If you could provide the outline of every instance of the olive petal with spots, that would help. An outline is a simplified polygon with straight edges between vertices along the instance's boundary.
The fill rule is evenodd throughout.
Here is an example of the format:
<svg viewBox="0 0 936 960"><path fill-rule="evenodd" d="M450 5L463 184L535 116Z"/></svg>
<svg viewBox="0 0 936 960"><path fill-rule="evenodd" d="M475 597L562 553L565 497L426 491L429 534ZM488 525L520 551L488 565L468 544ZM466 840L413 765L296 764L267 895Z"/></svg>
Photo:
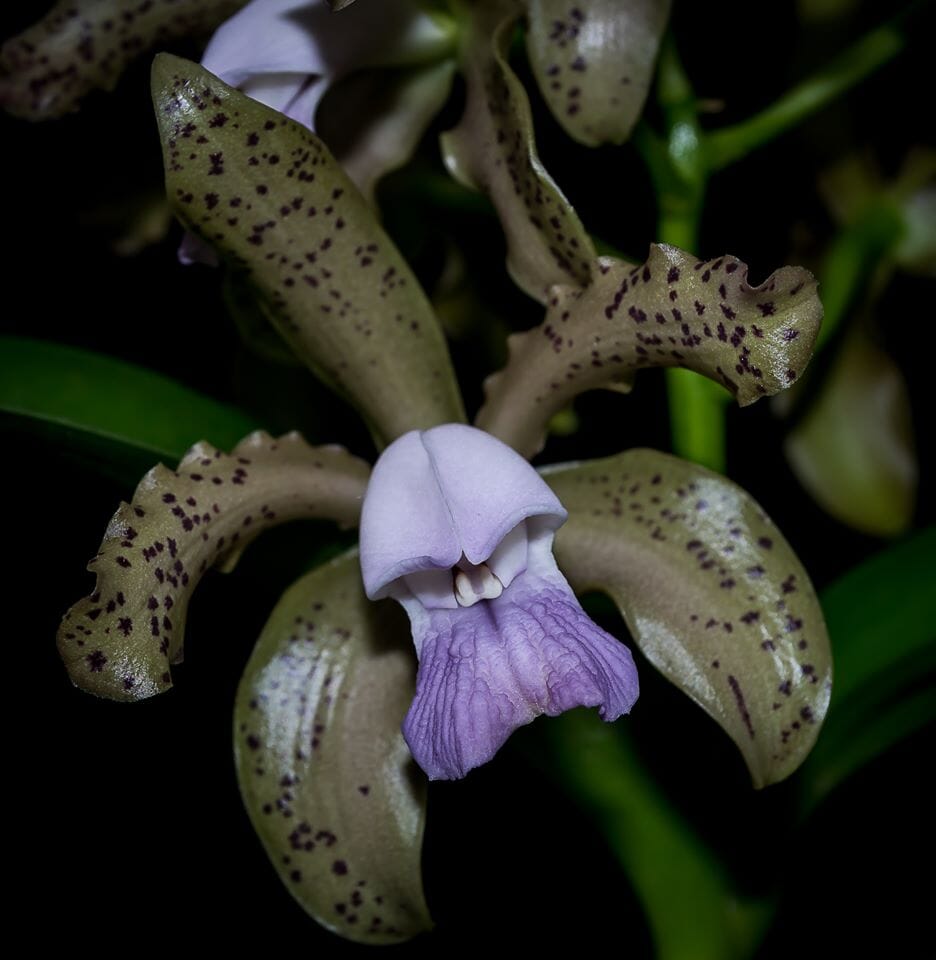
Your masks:
<svg viewBox="0 0 936 960"><path fill-rule="evenodd" d="M184 225L214 247L230 265L245 272L280 334L301 359L359 410L383 443L411 430L465 419L444 336L426 296L398 251L377 223L372 210L318 137L302 126L233 89L196 64L161 53L153 66L153 97L163 145L168 198Z"/></svg>
<svg viewBox="0 0 936 960"><path fill-rule="evenodd" d="M554 117L572 138L588 146L623 142L628 138L643 109L650 86L661 38L669 16L670 0L527 0L529 26L526 37L530 62L539 87Z"/></svg>
<svg viewBox="0 0 936 960"><path fill-rule="evenodd" d="M329 518L345 526L356 525L370 470L368 465L338 446L311 447L295 432L276 439L260 431L249 435L228 455L203 442L192 447L174 471L159 464L141 480L130 503L123 503L109 523L98 553L87 568L98 575L93 593L68 610L58 630L57 645L73 683L98 696L127 701L140 700L168 690L172 683L170 666L181 661L186 613L190 597L204 572L213 565L229 570L248 543L266 529L296 518Z"/></svg>
<svg viewBox="0 0 936 960"><path fill-rule="evenodd" d="M831 651L821 608L807 574L788 543L750 495L725 478L706 469L657 451L636 449L608 459L547 469L543 476L569 511L569 521L558 531L554 554L576 592L599 588L612 596L641 651L661 672L700 705L723 727L741 750L756 788L782 780L794 771L810 751L826 713L831 690Z"/></svg>
<svg viewBox="0 0 936 960"><path fill-rule="evenodd" d="M414 695L415 666L406 618L392 603L371 604L363 593L358 555L356 549L303 577L284 594L264 629L240 684L235 713L235 752L242 795L255 829L283 882L306 911L327 928L349 939L375 944L405 941L431 926L421 884L420 861L425 812L426 781L406 747L399 727Z"/></svg>
<svg viewBox="0 0 936 960"><path fill-rule="evenodd" d="M510 336L508 366L485 381L486 402L478 414L477 425L529 456L541 449L549 419L582 392L600 387L629 391L636 371L645 367L685 367L724 385L742 406L782 390L796 380L810 359L823 313L814 277L804 268L782 267L756 288L748 284L748 266L728 255L707 262L667 244L652 244L647 262L639 266L609 258L598 259L598 276L588 288L562 287L552 290L544 322L532 330Z"/></svg>
<svg viewBox="0 0 936 960"><path fill-rule="evenodd" d="M112 89L127 65L149 48L191 35L206 34L246 4L247 0L59 0L40 21L0 47L0 107L17 116L34 121L55 118L76 109L81 99L93 89Z"/></svg>
<svg viewBox="0 0 936 960"><path fill-rule="evenodd" d="M513 0L483 0L469 8L459 2L462 26L460 57L467 87L466 107L458 126L442 136L441 143L446 164L457 180L488 195L496 209L508 244L507 267L514 282L529 295L544 303L553 284L587 284L596 255L591 241L571 205L542 166L536 151L529 100L522 85L506 61L506 51L523 6Z"/></svg>

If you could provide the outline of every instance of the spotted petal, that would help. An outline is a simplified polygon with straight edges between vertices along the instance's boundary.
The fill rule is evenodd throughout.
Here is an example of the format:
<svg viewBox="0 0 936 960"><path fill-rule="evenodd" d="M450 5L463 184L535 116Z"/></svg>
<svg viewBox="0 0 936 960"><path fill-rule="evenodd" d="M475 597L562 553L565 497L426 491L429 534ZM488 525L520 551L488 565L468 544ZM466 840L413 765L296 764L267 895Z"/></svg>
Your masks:
<svg viewBox="0 0 936 960"><path fill-rule="evenodd" d="M507 267L513 279L527 294L544 302L552 284L585 284L591 277L595 255L593 245L571 205L545 170L536 152L529 102L525 91L506 61L506 50L521 10L514 0L482 0L468 7L461 1L463 30L460 57L467 87L466 108L458 127L442 136L442 148L449 171L460 181L487 194L497 210L508 245Z"/></svg>
<svg viewBox="0 0 936 960"><path fill-rule="evenodd" d="M52 119L73 110L87 93L96 88L111 89L129 62L155 43L165 43L175 38L208 31L244 5L245 0L152 0L146 3L135 0L58 0L43 19L5 43L0 51L0 107L18 116L33 120Z"/></svg>
<svg viewBox="0 0 936 960"><path fill-rule="evenodd" d="M583 611L552 556L552 531L543 530L531 543L527 569L497 598L466 608L426 610L416 597L400 599L411 618L414 641L420 660L416 694L402 729L416 761L432 779L457 779L491 759L517 727L527 724L540 715L556 716L577 706L598 707L602 719L610 722L629 712L638 696L637 676L629 649L596 625Z"/></svg>
<svg viewBox="0 0 936 960"><path fill-rule="evenodd" d="M367 464L338 447L310 447L295 433L276 439L257 431L226 455L205 443L195 444L173 472L160 464L142 479L130 504L122 504L110 522L97 556L88 565L98 575L93 593L67 611L58 632L58 647L74 684L96 695L125 701L140 700L168 690L171 685L170 665L181 661L184 626L189 599L204 572L215 564L229 570L248 543L263 530L292 519L307 517L331 518L347 526L356 523L369 471Z"/></svg>
<svg viewBox="0 0 936 960"><path fill-rule="evenodd" d="M196 64L163 54L156 58L153 73L154 96L163 144L168 196L182 222L209 243L233 266L245 269L278 330L297 355L361 411L381 440L387 441L410 429L463 419L462 406L441 329L419 284L359 193L318 138L304 128L229 87Z"/></svg>
<svg viewBox="0 0 936 960"><path fill-rule="evenodd" d="M250 817L279 876L303 908L322 924L345 938L372 944L400 942L431 926L420 880L420 856L425 814L425 781L414 764L399 729L413 692L413 668L405 620L393 604L373 605L363 595L356 552L351 552L302 578L285 593L268 621L248 664L238 692L235 716L235 748L240 786Z"/></svg>
<svg viewBox="0 0 936 960"><path fill-rule="evenodd" d="M622 143L630 134L641 112L648 93L661 37L669 15L670 0L528 0L527 51L540 89L555 118L572 138L590 147L604 143Z"/></svg>
<svg viewBox="0 0 936 960"><path fill-rule="evenodd" d="M587 289L567 286L553 290L543 324L529 331L511 336L508 366L486 382L486 402L477 416L477 424L528 456L541 449L548 420L581 392L602 387L629 390L636 371L644 367L677 366L696 371L725 386L742 406L780 391L797 379L809 360L823 314L813 276L803 268L781 267L756 288L748 283L748 268L730 255L705 262L670 245L653 244L646 264L638 266L602 257L599 275Z"/></svg>
<svg viewBox="0 0 936 960"><path fill-rule="evenodd" d="M557 535L556 556L575 590L602 589L612 595L642 652L659 670L698 703L723 727L741 750L756 787L781 780L795 770L811 749L827 709L831 687L831 654L820 606L807 574L787 542L751 497L730 481L703 468L651 450L631 450L613 458L550 469L544 476L570 511L570 519Z"/></svg>

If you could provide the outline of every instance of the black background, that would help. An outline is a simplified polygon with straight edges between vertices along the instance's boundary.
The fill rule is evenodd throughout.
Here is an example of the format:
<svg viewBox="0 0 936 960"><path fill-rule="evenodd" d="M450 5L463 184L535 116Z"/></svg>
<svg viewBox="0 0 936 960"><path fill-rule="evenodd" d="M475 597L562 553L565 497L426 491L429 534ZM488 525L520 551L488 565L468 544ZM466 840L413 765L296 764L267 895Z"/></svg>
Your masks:
<svg viewBox="0 0 936 960"><path fill-rule="evenodd" d="M308 919L280 885L247 821L238 796L230 748L230 714L239 674L271 606L307 561L305 546L324 532L312 524L274 533L252 548L234 574L207 576L190 610L188 656L169 695L129 707L96 700L71 688L57 657L53 640L60 615L92 585L84 568L119 500L130 497L134 480L123 470L33 436L8 418L2 424L7 571L4 575L9 809L10 873L30 946L120 952L152 948L293 949L336 955L365 949L334 938ZM156 369L222 400L243 405L274 432L299 426L311 441L339 440L371 458L370 440L351 412L300 371L283 371L244 348L223 312L216 273L175 263L176 227L170 240L128 260L110 253L111 231L91 216L104 203L121 206L142 189L159 190L162 172L144 56L112 95L94 94L79 114L39 126L1 117L5 232L3 332L79 345ZM787 832L793 793L787 784L755 794L734 749L710 721L648 668L642 671L642 701L628 723L644 760L673 802L722 856L744 892L782 891L777 919L762 956L840 954L930 957L927 884L913 870L932 856L931 795L922 778L932 747L922 734L892 751L838 790L795 837ZM533 952L567 944L650 958L652 946L638 903L598 832L550 777L536 727L519 732L494 761L461 783L431 785L423 875L437 930L390 953L516 947ZM816 192L816 171L848 149L872 148L887 173L895 173L909 145L929 139L930 34L923 29L908 53L821 115L712 182L699 254L734 253L749 263L755 282L786 261L813 267L834 227ZM791 3L696 5L676 1L676 38L700 96L724 101L724 123L755 111L877 21L878 5L866 3L834 29L803 34ZM730 414L729 473L761 502L797 549L819 588L883 545L832 522L802 491L781 458L781 430L766 403ZM644 170L630 149L585 150L566 140L533 94L542 159L591 229L628 253L640 256L655 232L652 198ZM442 234L454 234L477 278L479 293L520 329L539 321L537 308L511 287L502 270L497 224L481 213L411 209L412 182L395 175L382 190L387 224L427 285L436 277ZM633 395L587 394L577 405L583 429L574 437L550 442L541 461L608 454L636 444L667 448L665 397L659 373L646 372ZM933 290L922 281L898 276L880 308L880 336L906 372L916 413L922 472L918 525L933 522L932 451L922 413L929 376ZM470 408L492 359L463 341L455 357ZM459 116L457 95L424 144L422 162L440 170L434 136ZM6 37L38 13L3 10L0 19ZM197 45L175 50L197 58Z"/></svg>

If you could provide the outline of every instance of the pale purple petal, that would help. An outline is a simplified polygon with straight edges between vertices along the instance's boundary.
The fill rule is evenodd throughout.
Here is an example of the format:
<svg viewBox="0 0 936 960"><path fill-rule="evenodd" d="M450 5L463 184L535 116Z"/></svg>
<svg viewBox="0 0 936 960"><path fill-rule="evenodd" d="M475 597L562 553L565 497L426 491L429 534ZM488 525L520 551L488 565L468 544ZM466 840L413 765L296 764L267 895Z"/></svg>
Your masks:
<svg viewBox="0 0 936 960"><path fill-rule="evenodd" d="M498 439L480 429L458 424L448 424L423 432L423 441L449 508L463 552L470 562L479 563L487 559L505 536L524 519L532 516L547 515L554 518L553 528L564 522L567 513L553 492L526 460Z"/></svg>
<svg viewBox="0 0 936 960"><path fill-rule="evenodd" d="M367 595L372 599L386 595L385 587L398 578L417 570L452 567L460 558L461 550L448 507L445 502L419 431L412 431L396 440L383 453L376 463L369 482L363 506L360 530L360 550L363 579Z"/></svg>
<svg viewBox="0 0 936 960"><path fill-rule="evenodd" d="M515 729L542 714L554 716L577 706L598 707L602 719L611 722L630 710L638 696L637 674L629 649L588 619L551 556L551 531L531 544L531 564L498 599L455 610L425 609L415 598L401 599L412 620L415 645L421 656L415 698L402 727L412 755L431 779L456 779L491 759Z"/></svg>
<svg viewBox="0 0 936 960"><path fill-rule="evenodd" d="M361 561L365 589L372 600L387 595L390 583L416 570L453 567L464 554L473 564L486 560L511 530L528 517L545 515L551 528L559 527L567 513L537 472L513 450L483 431L461 424L447 424L424 431L412 431L392 443L377 461L367 490L361 520Z"/></svg>
<svg viewBox="0 0 936 960"><path fill-rule="evenodd" d="M250 76L239 85L242 91L253 99L291 117L311 129L314 109L325 88L320 79L305 73L264 73ZM300 100L309 100L308 113L303 109L300 116L293 115L293 106Z"/></svg>
<svg viewBox="0 0 936 960"><path fill-rule="evenodd" d="M180 263L187 266L195 263L199 263L212 267L217 267L220 262L218 255L213 247L196 235L186 231L180 244L177 255Z"/></svg>
<svg viewBox="0 0 936 960"><path fill-rule="evenodd" d="M238 86L252 75L262 73L321 73L325 64L324 45L311 27L316 23L321 28L328 24L329 13L323 3L314 3L309 0L254 0L219 27L206 48L202 60L203 66L232 85Z"/></svg>
<svg viewBox="0 0 936 960"><path fill-rule="evenodd" d="M241 86L251 75L293 73L334 78L354 69L410 62L432 56L444 50L449 41L448 34L434 18L420 12L418 5L410 0L389 3L385 0L357 5L339 13L333 13L323 0L255 0L217 29L203 56L202 65L232 86Z"/></svg>

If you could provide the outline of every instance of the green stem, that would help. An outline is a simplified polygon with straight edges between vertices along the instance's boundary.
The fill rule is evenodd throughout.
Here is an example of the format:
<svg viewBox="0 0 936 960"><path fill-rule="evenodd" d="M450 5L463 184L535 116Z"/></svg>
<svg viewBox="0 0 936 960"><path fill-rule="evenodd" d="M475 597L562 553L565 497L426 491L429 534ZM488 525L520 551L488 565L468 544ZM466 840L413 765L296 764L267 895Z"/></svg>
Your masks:
<svg viewBox="0 0 936 960"><path fill-rule="evenodd" d="M654 180L659 207L657 236L661 241L691 252L697 250L708 173L702 132L700 127L695 96L672 40L668 38L662 47L658 71L658 96L667 127L665 139L658 137L644 125L639 128L635 139ZM720 472L726 470L726 445L724 411L727 395L724 390L692 371L677 368L665 371L673 450L677 455Z"/></svg>
<svg viewBox="0 0 936 960"><path fill-rule="evenodd" d="M862 81L879 68L894 58L906 45L908 35L906 14L871 31L837 57L825 68L791 89L770 106L742 122L708 134L705 138L709 169L715 171L723 169L792 128Z"/></svg>
<svg viewBox="0 0 936 960"><path fill-rule="evenodd" d="M733 892L718 861L658 789L620 729L602 723L590 712L574 711L549 723L549 740L555 763L570 791L597 820L612 849L625 870L646 913L655 944L657 960L739 960L752 955L772 911L769 902L741 902Z"/></svg>
<svg viewBox="0 0 936 960"><path fill-rule="evenodd" d="M666 382L673 450L678 456L723 474L726 469L726 441L724 411L728 396L721 387L692 371L680 368L671 368L666 371Z"/></svg>

